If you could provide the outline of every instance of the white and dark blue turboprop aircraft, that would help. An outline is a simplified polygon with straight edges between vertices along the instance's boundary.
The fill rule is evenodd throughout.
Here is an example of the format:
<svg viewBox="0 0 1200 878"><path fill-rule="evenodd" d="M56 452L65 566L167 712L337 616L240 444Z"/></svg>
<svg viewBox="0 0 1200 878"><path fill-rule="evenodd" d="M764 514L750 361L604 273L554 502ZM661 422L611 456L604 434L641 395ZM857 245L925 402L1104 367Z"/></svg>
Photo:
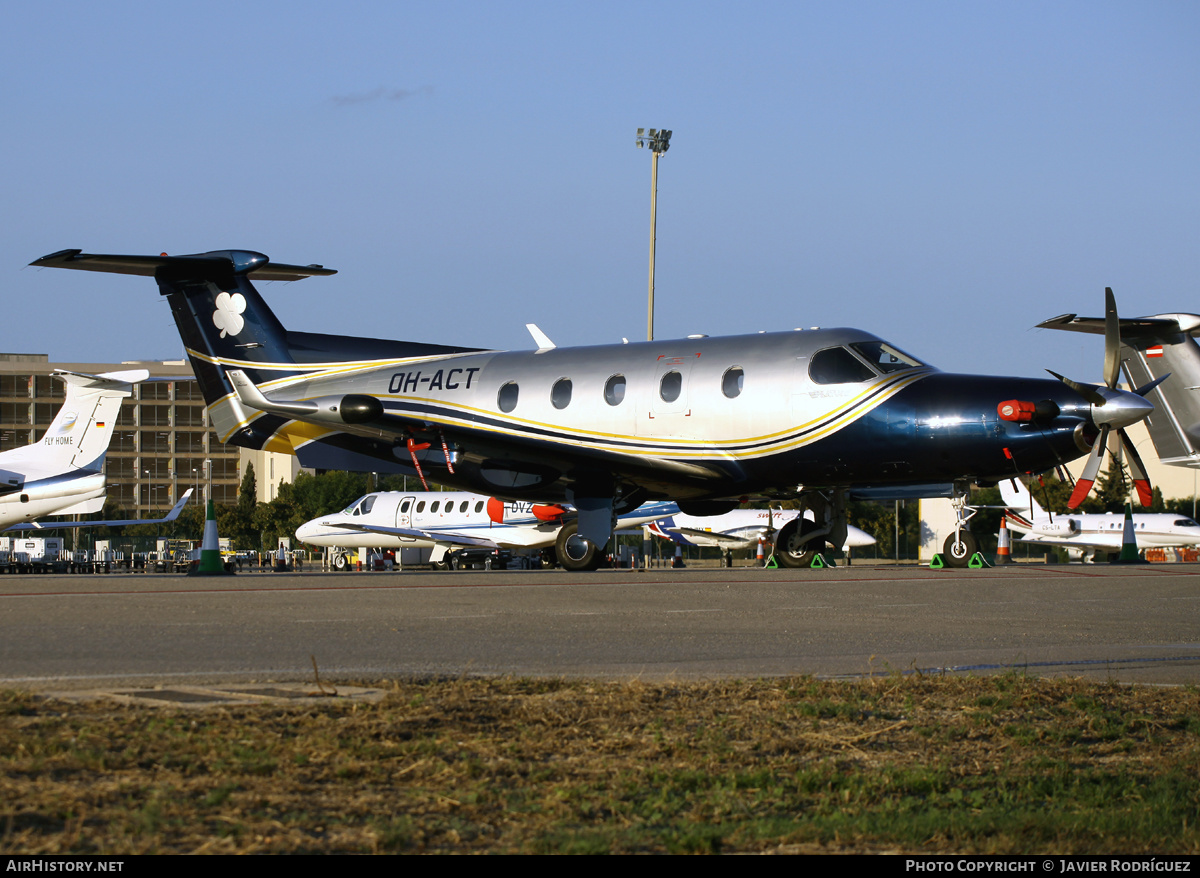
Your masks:
<svg viewBox="0 0 1200 878"><path fill-rule="evenodd" d="M494 497L461 492L375 492L359 498L341 512L320 516L300 526L295 533L299 541L325 547L357 546L365 543L387 549L432 548L430 563L438 569L456 568L458 551L471 548L539 549L554 546L559 563L566 570L589 570L598 567L603 558L594 545L577 537L573 511L555 504L539 504L526 501L503 501ZM620 517L619 525L635 527L678 512L674 503L648 503Z"/></svg>
<svg viewBox="0 0 1200 878"><path fill-rule="evenodd" d="M66 384L64 402L49 427L36 443L0 453L0 531L43 527L37 519L47 516L95 513L103 509L106 488L104 461L117 420L122 399L131 396L133 384L146 379L149 373L143 369L92 375L59 370L54 374ZM190 489L166 518L151 520L96 521L47 523L44 527L55 528L163 523L176 518L191 493Z"/></svg>
<svg viewBox="0 0 1200 878"><path fill-rule="evenodd" d="M776 540L784 558L800 558L802 547L845 544L847 498L951 496L960 515L947 543L951 563L967 563L975 543L963 524L968 485L1052 468L1087 453L1097 435L1144 419L1154 407L1138 394L1066 380L945 374L867 332L846 328L557 349L538 332L538 351L507 352L286 331L250 282L333 275L329 268L273 263L262 253L234 250L184 256L120 256L64 250L37 260L32 265L151 276L168 301L219 435L224 443L296 453L305 467L429 473L438 483L515 499L570 503L578 512L578 534L602 548L612 532L614 516L652 500L676 500L685 514L715 514L735 508L744 497L797 498L817 519L789 523ZM1109 360L1117 362L1116 310L1109 295Z"/></svg>

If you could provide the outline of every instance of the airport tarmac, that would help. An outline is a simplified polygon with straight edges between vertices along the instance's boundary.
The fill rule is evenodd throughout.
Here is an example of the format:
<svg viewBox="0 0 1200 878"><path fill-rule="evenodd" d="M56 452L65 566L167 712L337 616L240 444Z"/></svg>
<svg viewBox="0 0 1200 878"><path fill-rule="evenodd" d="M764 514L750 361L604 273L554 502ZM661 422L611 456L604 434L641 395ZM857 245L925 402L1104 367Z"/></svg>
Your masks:
<svg viewBox="0 0 1200 878"><path fill-rule="evenodd" d="M372 682L411 675L560 675L610 678L687 679L805 674L839 677L896 672L981 674L1017 670L1041 676L1070 675L1125 682L1200 683L1200 565L1020 565L978 571L857 565L826 570L700 569L571 573L560 571L251 574L210 578L161 575L0 577L0 685L59 691L119 687L309 681L314 658L324 680Z"/></svg>

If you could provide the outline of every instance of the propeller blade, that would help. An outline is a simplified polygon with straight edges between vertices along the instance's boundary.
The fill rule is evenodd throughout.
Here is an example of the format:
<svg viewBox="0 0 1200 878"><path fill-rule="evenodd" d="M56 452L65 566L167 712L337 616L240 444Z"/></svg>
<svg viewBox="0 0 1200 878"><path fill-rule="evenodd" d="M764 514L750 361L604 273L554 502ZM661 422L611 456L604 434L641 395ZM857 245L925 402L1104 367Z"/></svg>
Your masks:
<svg viewBox="0 0 1200 878"><path fill-rule="evenodd" d="M1171 376L1172 373L1168 373L1138 388L1133 391L1135 394L1144 398L1147 394L1161 383Z"/></svg>
<svg viewBox="0 0 1200 878"><path fill-rule="evenodd" d="M1076 483L1075 488L1068 502L1068 508L1073 510L1079 506L1088 495L1096 479L1101 465L1110 428L1107 425L1101 428L1101 432L1094 444L1083 473Z"/></svg>
<svg viewBox="0 0 1200 878"><path fill-rule="evenodd" d="M1113 292L1111 288L1105 287L1105 352L1104 377L1106 385L1109 389L1116 389L1120 376L1120 349L1121 345L1120 330L1120 324Z"/></svg>
<svg viewBox="0 0 1200 878"><path fill-rule="evenodd" d="M1149 507L1153 502L1151 486L1141 457L1124 429L1119 429L1118 435L1127 458L1130 472L1130 476L1136 489L1140 504L1144 507Z"/></svg>
<svg viewBox="0 0 1200 878"><path fill-rule="evenodd" d="M1045 370L1062 382L1067 386L1081 395L1086 401L1095 406L1103 406L1106 401L1103 396L1099 393L1094 385L1084 384L1077 382L1049 369Z"/></svg>

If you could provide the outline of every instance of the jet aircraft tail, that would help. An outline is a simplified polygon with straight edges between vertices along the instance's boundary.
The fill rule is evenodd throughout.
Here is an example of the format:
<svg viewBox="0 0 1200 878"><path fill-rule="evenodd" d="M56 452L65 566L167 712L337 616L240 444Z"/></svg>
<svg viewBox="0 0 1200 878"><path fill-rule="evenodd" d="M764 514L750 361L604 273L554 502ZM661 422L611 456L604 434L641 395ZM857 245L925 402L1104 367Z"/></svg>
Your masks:
<svg viewBox="0 0 1200 878"><path fill-rule="evenodd" d="M1031 493L1020 479L1014 478L1001 480L998 484L1003 502L1011 514L1009 516L1015 525L1026 527L1049 521L1051 517L1038 503Z"/></svg>
<svg viewBox="0 0 1200 878"><path fill-rule="evenodd" d="M67 387L63 404L42 437L34 444L0 454L0 469L20 472L28 481L82 470L101 473L106 453L118 418L121 400L132 395L132 385L147 378L149 373L145 370L134 370L91 375L60 370L55 373Z"/></svg>

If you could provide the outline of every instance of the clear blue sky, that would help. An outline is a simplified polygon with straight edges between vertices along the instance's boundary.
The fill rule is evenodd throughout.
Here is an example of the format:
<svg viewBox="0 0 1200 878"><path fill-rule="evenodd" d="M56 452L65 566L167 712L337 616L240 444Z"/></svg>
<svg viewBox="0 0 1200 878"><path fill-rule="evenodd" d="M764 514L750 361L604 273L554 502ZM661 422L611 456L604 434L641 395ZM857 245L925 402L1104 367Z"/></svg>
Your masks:
<svg viewBox="0 0 1200 878"><path fill-rule="evenodd" d="M8 4L0 54L4 287L9 315L0 349L45 352L55 359L102 361L181 354L166 306L149 280L23 268L30 260L65 247L120 253L184 253L233 247L260 250L278 261L326 264L340 275L262 288L287 326L297 329L507 348L532 348L523 324L536 321L559 345L644 339L651 158L633 145L638 126L674 129L659 177L658 337L849 325L875 332L944 369L1033 376L1046 367L1094 381L1103 358L1099 338L1029 330L1037 321L1068 311L1101 314L1103 286L1113 286L1123 315L1200 309L1200 6L1193 2L710 2L118 3Z"/></svg>

